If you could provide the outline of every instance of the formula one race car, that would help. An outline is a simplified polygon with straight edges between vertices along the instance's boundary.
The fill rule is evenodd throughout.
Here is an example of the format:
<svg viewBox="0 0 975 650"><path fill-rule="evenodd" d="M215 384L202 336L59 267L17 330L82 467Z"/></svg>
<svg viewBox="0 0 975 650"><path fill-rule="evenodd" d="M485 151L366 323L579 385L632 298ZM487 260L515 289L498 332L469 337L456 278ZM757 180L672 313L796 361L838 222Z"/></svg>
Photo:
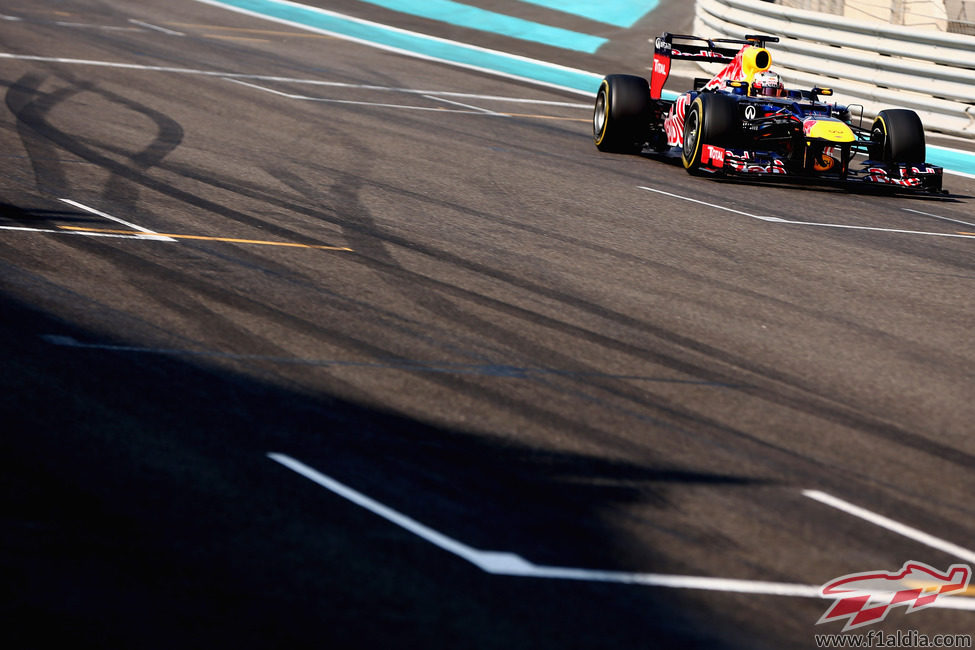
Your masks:
<svg viewBox="0 0 975 650"><path fill-rule="evenodd" d="M596 97L593 123L595 144L600 151L638 153L648 146L661 153L679 147L683 165L691 174L796 177L868 183L900 190L942 191L943 168L925 163L925 136L921 121L915 112L901 108L880 111L869 129L862 127L862 106L859 112L859 124L854 124L849 107L821 100L832 95L831 89L818 87L807 90L786 90L777 74L771 71L772 59L764 44L778 42L776 36L746 35L745 39L711 39L666 33L656 39L650 82L639 76L615 74L604 77ZM672 60L706 61L726 64L712 79L695 79L694 89L669 100L662 98L663 87L669 77ZM858 153L865 157L855 165L851 164Z"/></svg>

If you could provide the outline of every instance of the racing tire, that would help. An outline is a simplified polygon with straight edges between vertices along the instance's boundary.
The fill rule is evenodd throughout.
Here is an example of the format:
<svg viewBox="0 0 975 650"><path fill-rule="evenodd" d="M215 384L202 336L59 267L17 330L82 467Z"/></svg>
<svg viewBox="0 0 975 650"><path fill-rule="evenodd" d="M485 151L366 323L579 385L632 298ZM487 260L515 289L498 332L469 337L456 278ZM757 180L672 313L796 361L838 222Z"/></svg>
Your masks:
<svg viewBox="0 0 975 650"><path fill-rule="evenodd" d="M920 163L925 161L926 153L925 137L922 123L916 112L906 109L888 109L880 112L874 121L871 131L871 143L869 147L869 159L887 163Z"/></svg>
<svg viewBox="0 0 975 650"><path fill-rule="evenodd" d="M681 156L684 167L691 174L701 174L703 145L727 147L733 146L740 140L741 130L741 120L738 114L737 102L729 96L711 93L701 93L693 101L685 114L684 129Z"/></svg>
<svg viewBox="0 0 975 650"><path fill-rule="evenodd" d="M600 151L616 153L640 153L647 139L652 104L649 85L647 80L638 75L609 75L603 79L596 97L593 120L593 136L595 145Z"/></svg>

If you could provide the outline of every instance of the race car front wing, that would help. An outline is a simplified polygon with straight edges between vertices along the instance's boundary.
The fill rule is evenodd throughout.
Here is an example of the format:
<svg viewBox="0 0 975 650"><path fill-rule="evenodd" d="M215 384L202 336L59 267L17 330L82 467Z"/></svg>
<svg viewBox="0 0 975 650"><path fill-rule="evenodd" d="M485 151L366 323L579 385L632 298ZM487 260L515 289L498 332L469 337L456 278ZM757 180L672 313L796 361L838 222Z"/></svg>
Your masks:
<svg viewBox="0 0 975 650"><path fill-rule="evenodd" d="M926 163L886 163L870 160L855 165L837 165L835 169L818 171L792 164L785 158L775 152L750 151L724 148L704 144L701 157L701 170L715 174L742 176L765 176L811 178L841 182L860 183L887 187L893 190L934 193L942 193L943 168Z"/></svg>

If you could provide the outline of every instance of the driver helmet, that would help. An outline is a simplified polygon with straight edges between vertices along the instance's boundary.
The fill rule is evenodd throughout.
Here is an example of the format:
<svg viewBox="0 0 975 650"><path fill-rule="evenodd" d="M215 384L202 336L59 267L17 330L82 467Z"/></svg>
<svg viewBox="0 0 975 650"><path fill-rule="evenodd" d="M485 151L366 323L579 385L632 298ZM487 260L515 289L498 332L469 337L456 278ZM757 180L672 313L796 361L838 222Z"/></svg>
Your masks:
<svg viewBox="0 0 975 650"><path fill-rule="evenodd" d="M752 84L752 94L756 96L772 96L776 97L784 94L784 87L778 74L770 71L766 71L755 74Z"/></svg>

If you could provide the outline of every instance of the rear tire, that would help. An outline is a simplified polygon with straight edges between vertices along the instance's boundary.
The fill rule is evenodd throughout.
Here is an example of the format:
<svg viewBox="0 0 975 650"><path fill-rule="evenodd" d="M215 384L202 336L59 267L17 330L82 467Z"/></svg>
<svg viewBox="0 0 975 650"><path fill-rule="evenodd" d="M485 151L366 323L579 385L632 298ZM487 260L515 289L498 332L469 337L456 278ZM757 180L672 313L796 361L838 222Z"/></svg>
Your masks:
<svg viewBox="0 0 975 650"><path fill-rule="evenodd" d="M682 150L682 161L689 174L700 174L703 145L727 147L733 146L740 140L741 126L737 103L733 98L723 95L711 93L701 93L692 102L685 116Z"/></svg>
<svg viewBox="0 0 975 650"><path fill-rule="evenodd" d="M906 109L887 109L879 113L874 122L871 131L871 143L869 149L870 159L886 163L920 163L925 161L926 153L925 137L922 123L916 112Z"/></svg>
<svg viewBox="0 0 975 650"><path fill-rule="evenodd" d="M648 139L651 110L651 101L649 85L646 79L632 75L608 75L601 83L595 102L593 121L593 136L595 145L600 151L619 153L639 153Z"/></svg>

